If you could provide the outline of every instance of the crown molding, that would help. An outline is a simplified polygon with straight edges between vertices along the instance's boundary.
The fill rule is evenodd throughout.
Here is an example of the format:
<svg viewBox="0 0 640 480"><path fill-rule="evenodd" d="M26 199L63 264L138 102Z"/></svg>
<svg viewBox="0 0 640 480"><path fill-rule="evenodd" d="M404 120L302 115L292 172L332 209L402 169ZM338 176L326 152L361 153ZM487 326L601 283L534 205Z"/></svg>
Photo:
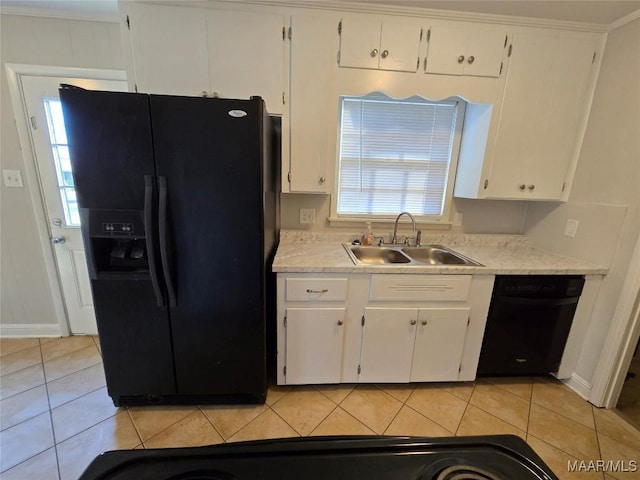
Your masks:
<svg viewBox="0 0 640 480"><path fill-rule="evenodd" d="M607 31L609 32L616 29L621 27L639 18L640 18L640 9L627 15L619 19L612 23L607 27Z"/></svg>
<svg viewBox="0 0 640 480"><path fill-rule="evenodd" d="M403 16L423 17L433 19L464 21L479 23L558 29L597 33L607 33L609 25L579 22L526 17L446 10L441 10L402 6L370 4L331 0L323 1L315 0L215 0L209 2L209 5L218 4L240 4L267 5L288 8L299 8L352 13L362 13Z"/></svg>
<svg viewBox="0 0 640 480"><path fill-rule="evenodd" d="M68 10L50 9L41 9L25 8L10 6L0 6L0 15L15 15L22 16L41 17L62 19L88 21L95 21L113 23L120 23L117 12L113 13L99 12L81 12Z"/></svg>

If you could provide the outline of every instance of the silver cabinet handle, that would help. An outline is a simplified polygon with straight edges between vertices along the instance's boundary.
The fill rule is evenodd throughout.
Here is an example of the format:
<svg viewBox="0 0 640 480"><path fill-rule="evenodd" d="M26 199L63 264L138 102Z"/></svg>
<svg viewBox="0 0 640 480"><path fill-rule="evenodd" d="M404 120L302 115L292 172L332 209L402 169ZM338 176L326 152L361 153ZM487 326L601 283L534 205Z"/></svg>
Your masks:
<svg viewBox="0 0 640 480"><path fill-rule="evenodd" d="M326 177L325 176L321 176L319 179L319 183L324 183L326 181Z"/></svg>
<svg viewBox="0 0 640 480"><path fill-rule="evenodd" d="M375 57L377 56L379 52L377 48L376 50L375 47L371 52L371 54L370 52L371 57Z"/></svg>
<svg viewBox="0 0 640 480"><path fill-rule="evenodd" d="M55 245L60 244L62 244L66 242L66 240L64 236L53 236L51 239L51 243Z"/></svg>
<svg viewBox="0 0 640 480"><path fill-rule="evenodd" d="M427 321L426 320L422 320L421 323L424 327L425 326L427 325Z"/></svg>
<svg viewBox="0 0 640 480"><path fill-rule="evenodd" d="M386 58L388 57L389 53L389 51L385 49L381 54L381 58L385 59Z"/></svg>
<svg viewBox="0 0 640 480"><path fill-rule="evenodd" d="M309 293L327 293L328 291L328 289L317 290L307 289L306 288L306 292Z"/></svg>
<svg viewBox="0 0 640 480"><path fill-rule="evenodd" d="M468 62L469 64L473 64L473 63L475 59L475 57L473 56L469 56L468 58Z"/></svg>
<svg viewBox="0 0 640 480"><path fill-rule="evenodd" d="M520 190L525 190L526 186L525 184L521 184L519 187Z"/></svg>
<svg viewBox="0 0 640 480"><path fill-rule="evenodd" d="M529 185L527 188L531 191L533 191L535 189L535 185L531 184L533 185Z"/></svg>
<svg viewBox="0 0 640 480"><path fill-rule="evenodd" d="M461 64L464 62L465 57L462 55L461 54L458 58L458 63Z"/></svg>
<svg viewBox="0 0 640 480"><path fill-rule="evenodd" d="M417 321L415 320L411 320L410 323L412 325L416 325L417 323Z"/></svg>
<svg viewBox="0 0 640 480"><path fill-rule="evenodd" d="M343 324L343 320L338 320L337 324L338 326L342 326Z"/></svg>

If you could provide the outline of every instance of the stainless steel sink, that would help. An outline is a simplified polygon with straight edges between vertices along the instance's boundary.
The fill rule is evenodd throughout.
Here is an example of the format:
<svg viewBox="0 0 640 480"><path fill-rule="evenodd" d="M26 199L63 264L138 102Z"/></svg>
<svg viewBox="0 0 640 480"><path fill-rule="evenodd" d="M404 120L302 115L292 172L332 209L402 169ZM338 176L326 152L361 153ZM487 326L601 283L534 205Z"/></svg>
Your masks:
<svg viewBox="0 0 640 480"><path fill-rule="evenodd" d="M352 259L357 259L356 263L369 264L387 264L410 263L410 259L397 249L382 247L358 246L353 246L349 245L347 252L351 254Z"/></svg>
<svg viewBox="0 0 640 480"><path fill-rule="evenodd" d="M429 246L413 247L408 247L402 248L402 252L409 256L414 260L421 263L433 265L473 265L478 266L478 263L446 248L438 245L427 245Z"/></svg>
<svg viewBox="0 0 640 480"><path fill-rule="evenodd" d="M383 265L387 264L404 265L445 265L468 266L482 266L482 265L460 254L440 245L428 245L416 247L409 247L402 245L376 246L370 246L352 245L345 242L343 245L353 262L357 265Z"/></svg>

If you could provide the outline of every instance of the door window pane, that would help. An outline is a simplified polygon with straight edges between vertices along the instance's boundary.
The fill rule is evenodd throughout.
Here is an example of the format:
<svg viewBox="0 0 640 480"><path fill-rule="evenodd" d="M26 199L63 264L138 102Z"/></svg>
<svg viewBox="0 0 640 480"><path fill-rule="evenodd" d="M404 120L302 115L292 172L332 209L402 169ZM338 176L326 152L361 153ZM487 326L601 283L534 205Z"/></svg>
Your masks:
<svg viewBox="0 0 640 480"><path fill-rule="evenodd" d="M46 98L44 102L47 118L50 141L62 207L64 213L66 226L80 226L80 222L76 197L74 186L66 133L64 126L64 120L62 112L61 103L58 98Z"/></svg>

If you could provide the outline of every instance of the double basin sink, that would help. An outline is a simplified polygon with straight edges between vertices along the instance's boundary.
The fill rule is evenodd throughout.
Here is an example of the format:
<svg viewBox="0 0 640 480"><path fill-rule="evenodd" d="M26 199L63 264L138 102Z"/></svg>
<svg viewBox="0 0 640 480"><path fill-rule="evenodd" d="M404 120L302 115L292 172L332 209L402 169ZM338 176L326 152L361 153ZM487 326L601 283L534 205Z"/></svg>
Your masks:
<svg viewBox="0 0 640 480"><path fill-rule="evenodd" d="M344 243L343 245L353 262L357 265L383 265L387 264L402 265L444 265L467 266L482 266L482 265L460 254L440 245L408 246L404 245L376 246L369 246L355 245Z"/></svg>

